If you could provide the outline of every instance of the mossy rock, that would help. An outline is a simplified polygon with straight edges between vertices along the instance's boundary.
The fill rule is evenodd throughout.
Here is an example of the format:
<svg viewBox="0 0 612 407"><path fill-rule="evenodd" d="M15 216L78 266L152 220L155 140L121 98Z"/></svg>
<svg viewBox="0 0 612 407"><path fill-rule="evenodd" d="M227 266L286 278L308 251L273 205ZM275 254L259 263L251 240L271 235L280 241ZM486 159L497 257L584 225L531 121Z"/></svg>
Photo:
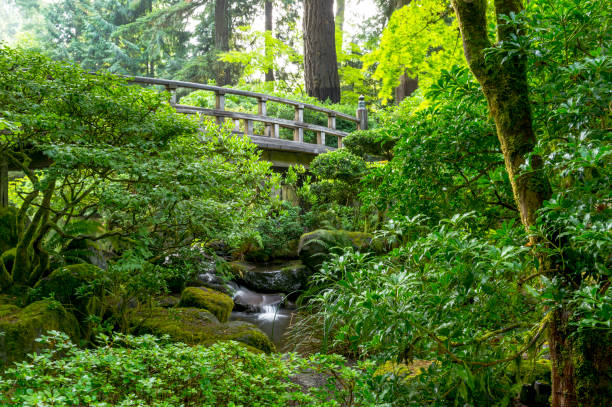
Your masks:
<svg viewBox="0 0 612 407"><path fill-rule="evenodd" d="M298 251L300 258L305 265L313 270L318 270L323 262L328 258L328 254L333 250L340 249L352 246L354 249L364 252L370 251L379 252L380 248L375 243L371 234L363 232L354 232L342 230L331 230L319 229L302 235L299 242Z"/></svg>
<svg viewBox="0 0 612 407"><path fill-rule="evenodd" d="M230 296L206 287L187 287L182 292L180 301L178 305L180 307L192 307L205 309L211 312L221 322L227 322L228 320L234 305L232 298Z"/></svg>
<svg viewBox="0 0 612 407"><path fill-rule="evenodd" d="M244 262L236 261L232 261L230 262L223 262L219 263L216 270L219 275L228 275L232 279L238 278L242 278L246 273L255 267Z"/></svg>
<svg viewBox="0 0 612 407"><path fill-rule="evenodd" d="M18 242L18 210L13 207L9 206L7 207L0 207L0 236L2 237L0 240L0 254L16 246Z"/></svg>
<svg viewBox="0 0 612 407"><path fill-rule="evenodd" d="M170 308L178 306L180 299L181 298L175 295L166 295L168 296L164 296L157 298L157 304L161 307L166 308Z"/></svg>
<svg viewBox="0 0 612 407"><path fill-rule="evenodd" d="M299 258L298 253L299 239L292 239L280 248L269 250L271 249L257 248L250 251L245 254L245 260L260 263L265 263L279 259L291 260Z"/></svg>
<svg viewBox="0 0 612 407"><path fill-rule="evenodd" d="M64 305L74 309L81 316L85 316L90 314L91 301L94 296L93 291L85 295L80 295L79 291L82 287L86 286L99 277L102 271L99 267L91 264L84 263L60 267L55 270L48 276L38 282L30 293L29 298L29 302L35 301L52 296Z"/></svg>
<svg viewBox="0 0 612 407"><path fill-rule="evenodd" d="M303 290L306 286L308 279L313 272L298 260L290 263L279 269L272 269L268 266L264 271L256 269L249 271L238 281L254 291L268 293L284 293L288 294Z"/></svg>
<svg viewBox="0 0 612 407"><path fill-rule="evenodd" d="M67 334L75 343L79 337L79 324L74 315L66 310L59 302L51 300L43 300L32 303L23 309L11 304L0 305L0 366L24 359L28 353L39 351L44 348L43 344L36 342L35 339L51 330L61 331Z"/></svg>
<svg viewBox="0 0 612 407"><path fill-rule="evenodd" d="M209 345L221 341L234 340L268 353L274 351L274 346L268 337L254 325L246 322L233 321L228 323L220 323L212 313L204 309L196 308L167 308L156 307L139 312L131 320L133 334L152 334L158 336L168 335L171 340L192 345L198 344Z"/></svg>

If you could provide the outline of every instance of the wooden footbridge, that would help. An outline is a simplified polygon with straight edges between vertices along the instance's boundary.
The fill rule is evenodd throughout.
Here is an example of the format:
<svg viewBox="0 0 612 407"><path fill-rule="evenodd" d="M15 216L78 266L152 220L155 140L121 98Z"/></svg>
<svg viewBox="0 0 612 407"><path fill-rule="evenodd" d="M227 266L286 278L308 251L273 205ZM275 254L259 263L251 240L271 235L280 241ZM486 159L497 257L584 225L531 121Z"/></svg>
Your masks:
<svg viewBox="0 0 612 407"><path fill-rule="evenodd" d="M353 123L357 129L367 129L367 112L363 96L360 97L355 117L326 108L284 98L248 91L188 82L144 77L129 77L131 83L147 86L162 86L171 93L170 104L181 113L212 117L220 124L231 121L234 133L246 135L263 151L262 158L273 163L274 167L281 168L297 164L307 166L316 155L342 147L342 140L349 134L336 128L337 120L343 120ZM179 89L188 89L186 93L196 90L213 91L215 98L215 109L179 104ZM232 111L226 109L226 95L234 95L257 100L257 114ZM294 121L268 115L268 103L275 103L289 106L294 109ZM327 116L327 126L309 123L304 120L304 110L311 110ZM305 130L316 134L316 143L305 142ZM282 128L292 130L292 141L280 137ZM337 146L330 146L326 136L332 136L337 139ZM261 128L262 134L255 134L255 128Z"/></svg>
<svg viewBox="0 0 612 407"><path fill-rule="evenodd" d="M367 129L367 111L361 95L355 117L326 108L265 94L241 90L188 82L142 77L129 77L129 82L145 86L162 86L170 92L170 104L181 113L212 117L220 124L229 121L233 121L233 131L249 137L263 151L262 159L271 162L278 171L299 163L306 167L316 155L342 147L343 138L349 134L336 128L337 120L344 120L353 123L357 129ZM213 92L215 96L215 109L180 104L177 90L182 88L187 89L185 94L195 90L201 90ZM226 94L256 99L258 113L254 114L225 110ZM294 121L267 115L268 102L291 106L294 110ZM7 163L0 163L0 206L8 206L8 173L10 169ZM304 110L311 110L327 116L327 126L305 122L304 117ZM42 168L49 165L49 159L41 155L40 160L31 168ZM316 133L316 143L305 142L305 131ZM291 140L281 138L281 129L290 129L294 135ZM332 146L326 143L326 135L337 139L337 146ZM255 134L255 123L260 123L257 127L263 129L263 134Z"/></svg>

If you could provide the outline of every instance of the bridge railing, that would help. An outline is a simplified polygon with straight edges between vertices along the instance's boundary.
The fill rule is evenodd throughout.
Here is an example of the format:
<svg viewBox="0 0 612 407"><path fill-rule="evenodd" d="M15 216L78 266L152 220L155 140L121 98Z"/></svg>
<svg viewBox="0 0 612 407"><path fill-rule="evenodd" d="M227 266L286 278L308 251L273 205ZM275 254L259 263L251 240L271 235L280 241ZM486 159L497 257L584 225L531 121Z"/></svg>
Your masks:
<svg viewBox="0 0 612 407"><path fill-rule="evenodd" d="M161 79L135 76L130 78L130 82L143 85L160 85L165 87L171 94L170 104L179 112L189 114L196 114L215 117L218 123L222 125L225 120L232 120L234 124L234 131L243 133L248 136L254 136L254 122L264 123L264 136L280 140L280 128L287 128L293 130L293 142L304 143L304 130L316 132L316 144L325 147L326 143L325 139L327 134L338 138L338 148L342 148L342 140L349 134L336 128L336 118L343 119L355 123L357 129L367 129L367 112L363 96L359 100L356 116L349 115L319 106L255 92L189 82ZM215 109L179 104L176 91L179 88L210 91L215 94ZM235 95L257 99L258 114L254 114L225 110L225 95ZM294 120L288 120L267 115L267 102L272 102L292 106L295 112ZM327 126L304 122L304 113L305 109L327 114ZM244 130L239 126L242 121Z"/></svg>

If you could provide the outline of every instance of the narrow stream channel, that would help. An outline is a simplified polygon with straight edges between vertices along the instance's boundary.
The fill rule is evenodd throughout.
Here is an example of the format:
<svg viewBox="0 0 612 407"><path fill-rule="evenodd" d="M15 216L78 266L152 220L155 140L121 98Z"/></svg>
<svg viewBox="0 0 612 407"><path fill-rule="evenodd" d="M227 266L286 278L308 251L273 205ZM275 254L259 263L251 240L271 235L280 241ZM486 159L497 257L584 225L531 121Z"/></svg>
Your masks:
<svg viewBox="0 0 612 407"><path fill-rule="evenodd" d="M254 291L244 286L232 281L224 284L221 281L215 274L210 272L200 275L200 279L210 284L222 284L228 288L235 304L230 320L237 320L249 322L254 324L266 334L272 341L279 352L288 351L289 345L284 339L284 335L290 323L294 308L286 305L290 303L285 298L285 294L281 293L262 293ZM273 267L267 267L258 265L256 269L260 272L270 273L271 274L280 272L282 265L276 265Z"/></svg>

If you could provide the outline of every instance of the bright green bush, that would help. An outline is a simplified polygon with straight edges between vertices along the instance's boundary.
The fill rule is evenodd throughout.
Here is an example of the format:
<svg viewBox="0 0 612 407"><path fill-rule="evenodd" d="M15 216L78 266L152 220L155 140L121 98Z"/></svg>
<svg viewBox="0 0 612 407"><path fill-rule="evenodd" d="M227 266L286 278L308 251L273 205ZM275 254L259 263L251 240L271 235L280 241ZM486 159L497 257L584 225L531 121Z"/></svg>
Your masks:
<svg viewBox="0 0 612 407"><path fill-rule="evenodd" d="M5 371L0 378L0 405L39 406L160 406L226 407L233 406L271 407L301 406L324 407L349 406L370 406L372 398L366 382L368 372L362 373L344 366L344 359L336 356L319 356L303 359L293 354L283 355L254 354L234 342L221 343L208 347L168 343L150 336L137 337L116 335L112 338L100 338L104 345L95 349L80 349L74 346L64 334L52 332L40 340L49 344L51 348ZM325 373L325 385L304 390L290 378L307 371L311 373Z"/></svg>
<svg viewBox="0 0 612 407"><path fill-rule="evenodd" d="M316 156L310 165L310 171L314 174L317 179L337 179L349 182L355 182L366 173L366 165L364 160L345 149L341 149Z"/></svg>

